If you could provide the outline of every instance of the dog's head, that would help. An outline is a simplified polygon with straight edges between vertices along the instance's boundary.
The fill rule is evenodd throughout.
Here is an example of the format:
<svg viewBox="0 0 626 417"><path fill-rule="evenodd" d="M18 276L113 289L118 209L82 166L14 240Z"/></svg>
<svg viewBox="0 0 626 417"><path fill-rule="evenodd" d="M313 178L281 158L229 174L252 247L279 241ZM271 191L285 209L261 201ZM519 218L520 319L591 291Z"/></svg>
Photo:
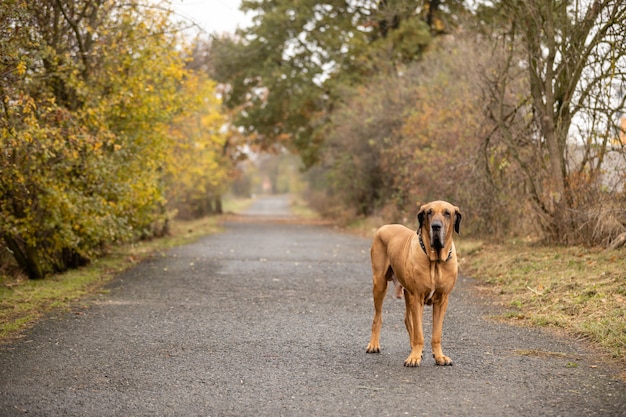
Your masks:
<svg viewBox="0 0 626 417"><path fill-rule="evenodd" d="M426 248L427 254L431 261L446 261L452 246L452 237L453 231L460 235L460 226L462 215L458 207L444 201L434 201L421 206L417 215L419 225L418 234L421 230L422 239Z"/></svg>

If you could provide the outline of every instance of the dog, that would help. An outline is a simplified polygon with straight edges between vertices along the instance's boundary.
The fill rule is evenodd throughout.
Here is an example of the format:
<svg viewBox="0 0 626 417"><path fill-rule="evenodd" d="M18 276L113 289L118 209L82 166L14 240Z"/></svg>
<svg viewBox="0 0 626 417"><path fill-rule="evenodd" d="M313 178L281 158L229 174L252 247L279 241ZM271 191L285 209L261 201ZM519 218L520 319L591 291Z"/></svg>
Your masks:
<svg viewBox="0 0 626 417"><path fill-rule="evenodd" d="M403 364L408 367L416 367L421 365L424 343L422 320L424 305L433 305L433 326L431 343L433 356L437 365L452 365L452 360L442 352L441 342L443 322L448 303L448 297L456 282L458 274L458 266L456 250L452 237L453 231L459 234L462 215L458 207L444 201L433 201L420 207L417 215L418 225L417 232L398 224L385 225L377 230L370 250L373 276L373 295L375 312L373 320L371 338L366 350L367 353L380 353L380 333L382 325L382 306L386 294L388 281L395 280L401 285L405 301L405 325L410 338L411 352Z"/></svg>

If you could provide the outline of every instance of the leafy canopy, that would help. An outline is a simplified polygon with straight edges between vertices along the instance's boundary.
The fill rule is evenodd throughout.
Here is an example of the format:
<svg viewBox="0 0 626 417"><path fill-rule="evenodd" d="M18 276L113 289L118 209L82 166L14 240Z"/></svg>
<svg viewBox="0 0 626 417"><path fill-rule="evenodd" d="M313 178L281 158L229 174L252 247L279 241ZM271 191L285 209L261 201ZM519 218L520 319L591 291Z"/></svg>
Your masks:
<svg viewBox="0 0 626 417"><path fill-rule="evenodd" d="M253 26L238 33L236 38L216 38L212 44L216 62L214 76L218 81L229 84L225 102L228 107L241 109L235 122L262 148L268 148L277 143L299 152L305 164L311 165L317 160L319 147L323 141L321 129L338 98L341 88L362 83L379 71L394 71L397 65L417 58L430 40L430 29L420 13L424 10L411 1L323 1L307 0L296 2L281 0L248 1L242 1L242 9L255 15Z"/></svg>

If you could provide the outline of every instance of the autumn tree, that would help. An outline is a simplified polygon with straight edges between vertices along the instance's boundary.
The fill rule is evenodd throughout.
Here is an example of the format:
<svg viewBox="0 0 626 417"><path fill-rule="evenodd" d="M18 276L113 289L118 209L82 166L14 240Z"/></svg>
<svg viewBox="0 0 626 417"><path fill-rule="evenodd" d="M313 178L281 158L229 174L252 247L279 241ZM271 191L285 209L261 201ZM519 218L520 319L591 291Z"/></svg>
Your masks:
<svg viewBox="0 0 626 417"><path fill-rule="evenodd" d="M486 216L484 221L476 221L481 207L487 199L474 167L484 124L481 117L480 75L486 66L488 49L477 38L466 33L462 36L434 41L430 50L424 54L421 60L405 66L402 76L381 74L368 85L356 88L343 98L345 104L336 109L327 128L327 139L322 149L321 163L313 169L314 183L323 184L328 201L319 197L319 189L314 192L312 202L325 212L335 211L334 216L384 215L386 221L404 221L414 217L416 203L439 199L447 199L465 207L473 231L484 231L503 218L497 213Z"/></svg>
<svg viewBox="0 0 626 417"><path fill-rule="evenodd" d="M188 165L179 170L170 154L184 146L179 143L191 140L171 134L171 125L186 116L214 117L215 106L202 100L215 100L214 86L207 80L191 85L197 78L186 66L185 47L166 9L142 0L119 3L99 0L33 1L16 0L0 3L0 46L3 56L0 66L0 237L23 270L33 279L84 264L114 243L153 236L163 232L168 217L166 196L169 176L188 172L199 161L187 157ZM222 168L202 159L203 176L214 176L213 186L225 178Z"/></svg>
<svg viewBox="0 0 626 417"><path fill-rule="evenodd" d="M221 211L221 197L226 191L234 171L234 164L227 149L229 136L223 129L227 121L225 115L221 113L221 103L217 96L215 82L207 78L206 73L196 73L188 76L183 85L184 96L188 98L186 111L175 118L170 126L169 134L170 144L166 155L165 174L166 195L169 209L174 210L180 218L197 218Z"/></svg>
<svg viewBox="0 0 626 417"><path fill-rule="evenodd" d="M560 243L584 242L589 243L605 241L624 228L623 210L624 144L615 140L620 137L619 121L624 108L626 77L626 4L620 1L608 0L547 2L538 0L524 1L502 0L489 13L499 15L493 33L499 36L500 42L493 58L502 64L494 75L489 74L488 115L494 124L494 129L484 142L486 167L492 177L501 176L512 166L524 185L523 199L530 202L547 238ZM617 226L602 237L593 233L603 228L598 220L611 218ZM606 210L600 215L597 203L603 201L616 210ZM618 171L611 181L603 172ZM618 157L607 165L607 156L612 153Z"/></svg>
<svg viewBox="0 0 626 417"><path fill-rule="evenodd" d="M430 41L431 31L426 21L428 14L425 10L427 5L441 2L418 2L406 0L351 2L335 0L322 2L311 0L296 3L284 0L242 1L242 10L252 12L255 16L253 26L238 33L236 37L214 38L213 47L215 67L213 74L218 81L227 85L225 104L231 108L241 108L235 123L244 128L249 137L262 147L269 147L278 142L296 151L309 166L317 161L319 147L324 140L323 127L339 98L341 86L354 86L366 81L376 73L399 71L398 65L417 59ZM457 6L461 2L448 2Z"/></svg>
<svg viewBox="0 0 626 417"><path fill-rule="evenodd" d="M107 167L104 143L111 138L98 137L78 120L89 113L75 114L83 109L87 91L87 75L92 67L92 57L85 48L90 47L84 27L98 19L101 4L92 2L81 8L84 14L77 14L78 3L32 2L2 2L3 30L2 44L11 52L3 63L2 91L0 205L0 233L9 250L31 278L39 278L49 271L58 271L84 263L101 240L112 230L113 217L107 214L107 202L100 191L102 174Z"/></svg>

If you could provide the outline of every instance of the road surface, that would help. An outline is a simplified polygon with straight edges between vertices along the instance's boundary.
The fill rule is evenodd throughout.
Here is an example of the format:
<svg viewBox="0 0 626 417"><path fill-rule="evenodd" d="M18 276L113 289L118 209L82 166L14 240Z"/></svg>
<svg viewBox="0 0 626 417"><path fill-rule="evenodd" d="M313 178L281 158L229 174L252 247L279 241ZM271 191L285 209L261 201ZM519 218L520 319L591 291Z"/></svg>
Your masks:
<svg viewBox="0 0 626 417"><path fill-rule="evenodd" d="M545 331L507 325L487 318L495 311L476 296L474 280L461 277L453 293L444 325L443 351L454 359L454 367L437 367L429 356L419 368L404 368L403 363L410 349L403 321L404 302L386 298L380 354L365 354L373 314L368 240L337 232L330 227L270 221L266 208L284 216L287 200L283 197L262 199L249 211L263 216L257 221L227 222L224 232L153 257L116 278L110 286L111 292L98 298L87 308L47 318L20 340L0 347L0 416L516 416L626 416L626 385L618 379L616 371L577 341ZM426 308L426 343L430 343L430 308Z"/></svg>

